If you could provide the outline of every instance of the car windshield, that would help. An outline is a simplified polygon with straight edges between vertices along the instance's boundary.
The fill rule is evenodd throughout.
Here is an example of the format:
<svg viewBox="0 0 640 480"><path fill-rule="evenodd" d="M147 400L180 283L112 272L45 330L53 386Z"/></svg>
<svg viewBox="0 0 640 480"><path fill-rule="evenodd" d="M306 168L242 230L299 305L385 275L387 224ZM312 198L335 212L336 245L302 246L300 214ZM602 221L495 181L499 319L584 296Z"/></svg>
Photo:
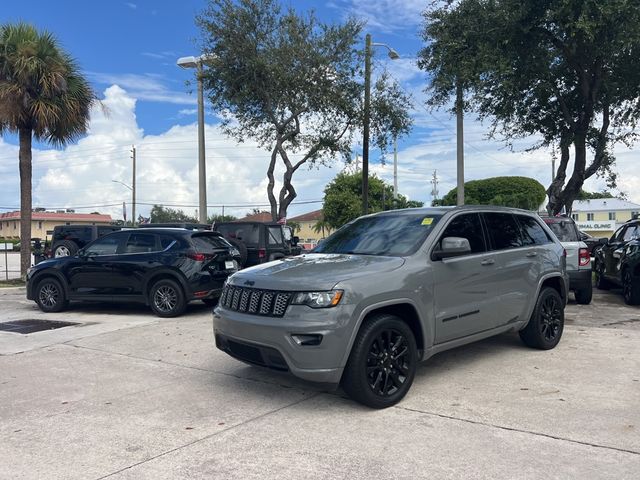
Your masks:
<svg viewBox="0 0 640 480"><path fill-rule="evenodd" d="M387 214L360 218L344 226L338 230L312 251L315 253L338 253L370 255L404 256L413 254L422 244L442 216L439 214L398 212L394 214Z"/></svg>
<svg viewBox="0 0 640 480"><path fill-rule="evenodd" d="M562 242L574 242L579 241L576 230L571 222L562 220L564 221L558 221L546 222L550 228L558 238Z"/></svg>

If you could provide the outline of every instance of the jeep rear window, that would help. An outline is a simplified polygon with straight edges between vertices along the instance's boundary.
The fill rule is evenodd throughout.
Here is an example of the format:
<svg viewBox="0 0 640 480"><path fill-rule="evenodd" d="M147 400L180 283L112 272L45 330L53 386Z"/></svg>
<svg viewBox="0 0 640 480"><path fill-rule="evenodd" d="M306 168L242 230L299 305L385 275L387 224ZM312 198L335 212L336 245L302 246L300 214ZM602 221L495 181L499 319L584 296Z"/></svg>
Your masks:
<svg viewBox="0 0 640 480"><path fill-rule="evenodd" d="M398 256L405 256L413 254L423 243L440 219L442 215L427 214L423 213L409 213L390 214L368 217L362 217L342 227L312 251L315 253L325 253Z"/></svg>
<svg viewBox="0 0 640 480"><path fill-rule="evenodd" d="M211 234L197 234L192 236L192 241L197 251L204 253L210 252L214 250L221 249L229 249L233 247L223 238L217 235Z"/></svg>
<svg viewBox="0 0 640 480"><path fill-rule="evenodd" d="M572 222L565 220L549 220L545 219L545 222L561 242L575 242L579 241L577 231Z"/></svg>
<svg viewBox="0 0 640 480"><path fill-rule="evenodd" d="M252 246L257 246L259 243L259 239L260 229L258 225L236 223L238 224L229 224L216 226L217 231L226 237L233 238L240 240L247 245Z"/></svg>

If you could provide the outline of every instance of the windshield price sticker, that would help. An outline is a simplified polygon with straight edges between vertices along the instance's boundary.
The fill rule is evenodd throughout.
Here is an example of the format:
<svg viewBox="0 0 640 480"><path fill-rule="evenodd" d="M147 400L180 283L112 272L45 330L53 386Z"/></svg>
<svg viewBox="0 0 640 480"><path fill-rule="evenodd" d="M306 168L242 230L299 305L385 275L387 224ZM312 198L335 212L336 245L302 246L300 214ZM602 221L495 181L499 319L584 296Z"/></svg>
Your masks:
<svg viewBox="0 0 640 480"><path fill-rule="evenodd" d="M422 220L421 225L431 226L430 225L432 224L433 220L433 218L431 217L426 217Z"/></svg>

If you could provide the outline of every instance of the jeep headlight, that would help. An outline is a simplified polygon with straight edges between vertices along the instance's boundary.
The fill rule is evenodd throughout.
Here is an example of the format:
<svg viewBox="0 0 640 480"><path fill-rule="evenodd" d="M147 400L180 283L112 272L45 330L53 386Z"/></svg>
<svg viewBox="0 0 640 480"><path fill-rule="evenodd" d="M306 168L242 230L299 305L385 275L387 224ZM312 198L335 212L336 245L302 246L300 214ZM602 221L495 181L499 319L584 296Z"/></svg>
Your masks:
<svg viewBox="0 0 640 480"><path fill-rule="evenodd" d="M293 305L305 305L314 308L324 308L333 307L339 304L343 296L344 292L343 290L331 290L333 291L311 292L299 292L294 294L291 303Z"/></svg>

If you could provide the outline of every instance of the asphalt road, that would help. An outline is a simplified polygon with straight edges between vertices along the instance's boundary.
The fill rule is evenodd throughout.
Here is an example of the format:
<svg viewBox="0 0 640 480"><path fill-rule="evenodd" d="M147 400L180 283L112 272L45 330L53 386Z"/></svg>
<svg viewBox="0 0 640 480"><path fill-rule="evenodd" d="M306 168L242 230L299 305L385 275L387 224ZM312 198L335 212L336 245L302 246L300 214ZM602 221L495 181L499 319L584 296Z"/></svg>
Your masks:
<svg viewBox="0 0 640 480"><path fill-rule="evenodd" d="M210 309L195 304L179 319L159 320L141 306L76 305L63 314L42 314L32 302L25 301L22 289L0 289L1 321L46 318L80 323L71 327L25 335L0 331L0 479L50 479L315 478L500 478L537 479L541 478L638 479L640 468L640 308L626 307L616 293L597 292L591 306L568 305L565 334L558 348L544 353L523 347L516 334L507 334L438 355L420 367L411 391L398 406L381 411L368 410L335 391L240 363L213 348Z"/></svg>

